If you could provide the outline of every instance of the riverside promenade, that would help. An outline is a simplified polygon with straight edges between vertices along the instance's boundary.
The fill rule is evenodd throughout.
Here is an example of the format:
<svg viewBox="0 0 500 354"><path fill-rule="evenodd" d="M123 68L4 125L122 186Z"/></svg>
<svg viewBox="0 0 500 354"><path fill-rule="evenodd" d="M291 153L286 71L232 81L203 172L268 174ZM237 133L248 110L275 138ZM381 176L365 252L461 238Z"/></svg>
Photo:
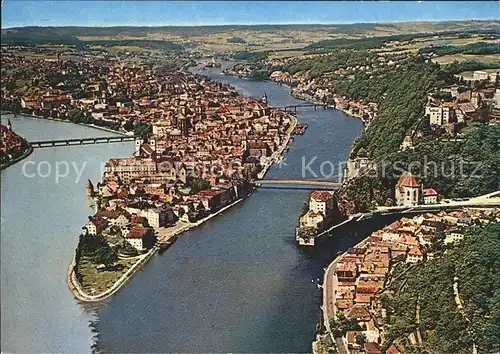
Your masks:
<svg viewBox="0 0 500 354"><path fill-rule="evenodd" d="M338 288L338 280L334 270L337 264L347 253L347 251L338 256L330 263L325 272L323 282L323 303L322 305L323 321L328 332L333 342L335 343L338 353L343 354L349 354L347 344L343 337L334 337L332 330L330 325L331 321L336 321L337 317L336 300L336 296ZM367 242L366 238L353 247L363 248Z"/></svg>
<svg viewBox="0 0 500 354"><path fill-rule="evenodd" d="M68 285L72 293L77 300L84 302L100 302L110 297L123 287L122 286L126 284L135 273L138 270L149 260L158 249L156 245L145 254L140 256L139 255L137 262L128 269L126 273L121 276L111 287L102 293L90 295L85 293L77 279L74 270L75 262L75 258L74 256L68 270Z"/></svg>
<svg viewBox="0 0 500 354"><path fill-rule="evenodd" d="M99 302L107 299L119 291L141 267L145 265L158 250L160 246L156 245L145 254L137 257L138 259L112 286L102 293L89 295L90 294L85 293L76 277L74 270L75 262L75 256L68 268L68 285L74 297L81 302ZM214 217L222 213L237 204L241 202L251 195L251 193L238 199L232 203L222 208L216 212L194 223L182 223L177 227L157 229L158 235L158 242L161 243L168 241L172 237L176 236L200 225Z"/></svg>
<svg viewBox="0 0 500 354"><path fill-rule="evenodd" d="M258 179L263 179L269 169L273 163L277 162L282 155L285 150L288 146L291 138L292 133L297 124L297 118L292 115L287 115L291 120L291 124L288 130L284 141L278 149L278 150L274 152L270 158L266 162L263 168L257 175Z"/></svg>

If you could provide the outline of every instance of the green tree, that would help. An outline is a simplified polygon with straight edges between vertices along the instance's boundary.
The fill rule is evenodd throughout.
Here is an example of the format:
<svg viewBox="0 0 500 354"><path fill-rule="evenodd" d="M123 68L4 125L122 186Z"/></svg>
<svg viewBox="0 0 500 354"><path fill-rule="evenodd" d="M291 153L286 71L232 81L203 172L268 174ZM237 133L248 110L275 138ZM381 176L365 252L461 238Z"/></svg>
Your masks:
<svg viewBox="0 0 500 354"><path fill-rule="evenodd" d="M355 340L356 344L360 345L362 348L366 342L366 335L364 333L360 333L356 335Z"/></svg>
<svg viewBox="0 0 500 354"><path fill-rule="evenodd" d="M191 192L195 194L202 190L208 189L211 187L210 182L201 178L193 176L189 176L187 183L190 188L191 188Z"/></svg>
<svg viewBox="0 0 500 354"><path fill-rule="evenodd" d="M150 137L152 133L152 125L147 123L142 122L138 122L135 126L134 129L134 133L136 136L140 136L141 138L146 139Z"/></svg>
<svg viewBox="0 0 500 354"><path fill-rule="evenodd" d="M94 257L94 262L98 264L103 264L108 268L113 265L115 264L115 263L118 259L116 251L114 250L106 243L106 247L104 245L98 249L97 250Z"/></svg>

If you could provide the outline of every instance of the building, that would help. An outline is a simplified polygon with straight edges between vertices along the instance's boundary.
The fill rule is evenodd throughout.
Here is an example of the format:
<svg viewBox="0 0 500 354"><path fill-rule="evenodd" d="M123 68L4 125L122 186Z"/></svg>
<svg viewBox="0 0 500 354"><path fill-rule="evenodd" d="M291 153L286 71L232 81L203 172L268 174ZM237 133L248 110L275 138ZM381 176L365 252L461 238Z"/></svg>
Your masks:
<svg viewBox="0 0 500 354"><path fill-rule="evenodd" d="M142 158L121 158L111 159L106 163L105 168L105 177L115 175L119 178L121 182L126 184L130 183L134 179L139 178L145 175L156 174L157 172L157 167L156 163L152 159Z"/></svg>
<svg viewBox="0 0 500 354"><path fill-rule="evenodd" d="M422 261L423 261L423 254L418 246L413 246L409 251L407 255L406 262L407 263L416 263Z"/></svg>
<svg viewBox="0 0 500 354"><path fill-rule="evenodd" d="M163 227L170 223L174 220L174 215L172 210L168 208L163 209L155 208L142 209L131 207L124 207L129 213L134 214L138 216L146 218L149 226L155 228Z"/></svg>
<svg viewBox="0 0 500 354"><path fill-rule="evenodd" d="M474 71L473 74L473 80L475 81L484 80L488 80L489 76L489 74L487 72L483 71Z"/></svg>
<svg viewBox="0 0 500 354"><path fill-rule="evenodd" d="M425 108L425 114L429 116L430 120L430 125L444 126L450 123L454 120L455 115L455 111L450 107L438 106L439 107L427 106Z"/></svg>
<svg viewBox="0 0 500 354"><path fill-rule="evenodd" d="M345 180L349 180L356 177L360 174L361 171L371 169L374 165L374 163L367 157L359 157L359 156L354 159L348 159L347 165L345 169L344 170L344 178Z"/></svg>
<svg viewBox="0 0 500 354"><path fill-rule="evenodd" d="M324 219L325 219L322 213L315 212L311 210L308 210L304 215L300 217L299 222L300 227L310 227L318 229L321 229L323 224Z"/></svg>
<svg viewBox="0 0 500 354"><path fill-rule="evenodd" d="M108 221L101 217L93 217L83 228L82 230L84 234L89 234L87 235L95 236L102 233L102 231L106 229L108 225Z"/></svg>
<svg viewBox="0 0 500 354"><path fill-rule="evenodd" d="M431 189L424 189L423 192L423 196L424 204L436 204L438 201L438 194L434 189L430 188Z"/></svg>
<svg viewBox="0 0 500 354"><path fill-rule="evenodd" d="M422 185L418 179L408 172L404 172L399 179L396 185L395 193L396 203L399 206L413 206L418 205L422 203L422 195L423 197Z"/></svg>
<svg viewBox="0 0 500 354"><path fill-rule="evenodd" d="M364 344L364 352L367 354L380 354L382 353L380 347L380 345L376 342L368 342Z"/></svg>
<svg viewBox="0 0 500 354"><path fill-rule="evenodd" d="M311 193L309 204L309 210L315 213L318 213L326 216L330 214L334 207L334 195L332 191L319 191L319 190Z"/></svg>
<svg viewBox="0 0 500 354"><path fill-rule="evenodd" d="M462 230L456 229L454 230L450 230L445 236L444 244L448 245L462 241L464 238L464 234Z"/></svg>
<svg viewBox="0 0 500 354"><path fill-rule="evenodd" d="M151 229L142 227L135 226L130 229L124 236L128 243L140 251L154 247L156 241L154 233Z"/></svg>
<svg viewBox="0 0 500 354"><path fill-rule="evenodd" d="M410 135L406 135L401 145L401 150L413 149L414 148L412 140L412 137Z"/></svg>

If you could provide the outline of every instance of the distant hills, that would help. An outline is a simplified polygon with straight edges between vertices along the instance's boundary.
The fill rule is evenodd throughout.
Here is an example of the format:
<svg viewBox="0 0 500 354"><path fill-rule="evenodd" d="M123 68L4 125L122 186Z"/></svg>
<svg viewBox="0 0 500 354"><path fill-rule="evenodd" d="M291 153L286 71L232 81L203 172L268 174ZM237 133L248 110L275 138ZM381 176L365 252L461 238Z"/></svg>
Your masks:
<svg viewBox="0 0 500 354"><path fill-rule="evenodd" d="M270 44L290 42L295 47L304 46L320 40L330 40L343 37L356 38L397 35L413 33L428 33L458 31L484 31L500 33L500 21L492 20L488 21L466 21L377 23L336 24L328 25L321 24L253 25L189 26L134 27L130 26L102 27L79 27L75 26L63 27L22 27L1 29L1 43L32 44L48 43L57 44L68 44L83 47L87 42L96 41L108 41L108 45L113 45L112 41L122 41L133 40L135 45L157 48L176 50L183 49L178 45L192 41L202 42L220 43L224 42L233 45L245 43L256 45L266 43ZM263 38L270 33L276 38ZM124 45L123 41L118 45Z"/></svg>

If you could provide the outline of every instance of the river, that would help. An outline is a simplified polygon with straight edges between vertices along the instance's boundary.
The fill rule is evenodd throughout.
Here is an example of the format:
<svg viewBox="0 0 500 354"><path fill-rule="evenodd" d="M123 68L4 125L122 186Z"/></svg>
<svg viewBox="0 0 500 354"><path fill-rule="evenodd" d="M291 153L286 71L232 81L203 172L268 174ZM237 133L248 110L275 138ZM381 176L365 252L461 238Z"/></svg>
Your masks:
<svg viewBox="0 0 500 354"><path fill-rule="evenodd" d="M95 305L81 305L74 300L66 284L67 267L77 243L77 236L91 210L84 194L84 186L87 179L97 180L100 175L100 164L109 158L131 155L133 147L131 143L38 149L28 158L2 172L2 219L1 238L2 352L88 352L92 344L104 352L310 352L320 314L321 293L313 280L322 279L323 270L336 254L365 236L372 225L359 225L353 230L341 230L330 240L322 241L313 249L300 248L294 242L294 231L301 208L308 196L308 191L259 189L253 196L198 228L183 235L174 246L162 255L157 255L117 294L103 303ZM331 172L329 167L345 160L353 140L363 131L362 122L336 110L316 110L303 108L298 110L298 122L310 125L305 135L296 137L280 166L273 166L267 175L272 177L314 178L311 172L320 175L320 164L326 160L323 171L335 180L340 170ZM30 118L12 119L13 129L29 140L67 136L102 136L108 133L81 126ZM303 102L290 96L288 88L272 84L220 76L213 70L208 75L233 85L242 94L260 98L265 91L272 105L289 105ZM87 161L81 179L76 183L77 172L73 171L56 183L55 176L29 178L23 175L23 166L28 161L46 161L52 166L61 161L74 162L78 168ZM314 161L304 177L301 170L315 157ZM35 166L29 165L28 172L33 173Z"/></svg>

